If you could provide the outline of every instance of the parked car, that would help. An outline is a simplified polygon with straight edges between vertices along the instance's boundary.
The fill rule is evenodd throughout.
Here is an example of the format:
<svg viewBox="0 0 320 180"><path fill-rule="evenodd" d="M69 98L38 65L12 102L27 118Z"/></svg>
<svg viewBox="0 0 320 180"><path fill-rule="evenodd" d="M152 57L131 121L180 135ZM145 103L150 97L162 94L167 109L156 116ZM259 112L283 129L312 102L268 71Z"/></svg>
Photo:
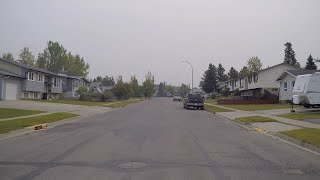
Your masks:
<svg viewBox="0 0 320 180"><path fill-rule="evenodd" d="M188 94L184 100L183 105L183 106L185 109L189 109L191 107L203 110L204 108L204 101L203 97L199 94Z"/></svg>
<svg viewBox="0 0 320 180"><path fill-rule="evenodd" d="M320 104L320 72L315 72L317 73L302 75L298 75L296 78L295 83L293 89L293 103L296 104L301 104L305 107L308 108L310 107L319 108Z"/></svg>
<svg viewBox="0 0 320 180"><path fill-rule="evenodd" d="M179 101L179 103L182 99L181 95L179 94L174 94L173 99L173 101Z"/></svg>

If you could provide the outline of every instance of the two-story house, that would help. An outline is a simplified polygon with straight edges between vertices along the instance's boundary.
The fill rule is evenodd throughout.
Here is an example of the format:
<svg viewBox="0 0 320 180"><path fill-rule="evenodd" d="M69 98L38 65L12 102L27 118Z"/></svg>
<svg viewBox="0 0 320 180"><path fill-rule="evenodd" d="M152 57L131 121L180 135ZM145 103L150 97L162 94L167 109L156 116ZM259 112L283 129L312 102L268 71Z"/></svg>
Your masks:
<svg viewBox="0 0 320 180"><path fill-rule="evenodd" d="M246 97L253 97L260 98L265 96L274 97L278 96L280 86L278 82L276 80L281 74L287 70L295 70L300 69L295 66L288 64L282 63L277 65L269 67L253 73L248 76L242 77L235 79L229 80L225 82L226 86L230 91L231 92L235 91L237 89L241 92L241 96Z"/></svg>
<svg viewBox="0 0 320 180"><path fill-rule="evenodd" d="M9 61L0 59L0 99L6 100L29 99L57 99L62 92L62 81L61 76L52 72L39 68L19 63L15 61Z"/></svg>

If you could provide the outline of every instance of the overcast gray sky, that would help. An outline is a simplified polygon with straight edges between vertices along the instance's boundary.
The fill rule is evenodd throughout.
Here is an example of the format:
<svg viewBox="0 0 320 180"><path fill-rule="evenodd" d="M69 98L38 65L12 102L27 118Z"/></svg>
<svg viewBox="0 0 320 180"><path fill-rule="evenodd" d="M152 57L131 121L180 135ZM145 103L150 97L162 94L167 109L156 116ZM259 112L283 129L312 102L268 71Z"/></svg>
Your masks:
<svg viewBox="0 0 320 180"><path fill-rule="evenodd" d="M250 56L257 56L263 61L263 67L271 66L282 62L284 57L284 44L288 41L292 42L297 58L303 66L310 52L314 57L320 57L320 0L171 0L54 0L50 1L42 0L0 0L0 53L11 51L17 59L20 50L25 46L29 46L35 55L45 48L47 41L51 40L60 42L68 51L80 54L91 65L89 77L100 75L123 75L126 80L134 73L141 81L148 70L153 73L157 82L164 81L177 85L191 82L191 71L187 64L183 64L180 60L189 60L194 66L195 85L198 86L201 77L210 62L216 65L221 62L228 71L232 65L239 71Z"/></svg>

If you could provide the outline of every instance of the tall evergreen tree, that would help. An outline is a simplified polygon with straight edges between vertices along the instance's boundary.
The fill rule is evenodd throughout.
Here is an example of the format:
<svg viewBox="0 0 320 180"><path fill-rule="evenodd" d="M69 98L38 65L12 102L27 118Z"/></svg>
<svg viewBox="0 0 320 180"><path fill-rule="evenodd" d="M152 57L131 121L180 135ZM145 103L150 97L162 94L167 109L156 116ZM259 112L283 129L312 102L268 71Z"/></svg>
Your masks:
<svg viewBox="0 0 320 180"><path fill-rule="evenodd" d="M220 82L226 81L227 79L226 75L225 74L225 69L223 67L221 63L219 63L217 70L217 80Z"/></svg>
<svg viewBox="0 0 320 180"><path fill-rule="evenodd" d="M292 65L296 65L298 64L296 59L295 57L295 53L293 49L292 48L292 44L289 42L288 41L285 45L286 49L285 47L285 52L284 63L290 64Z"/></svg>
<svg viewBox="0 0 320 180"><path fill-rule="evenodd" d="M237 70L235 70L232 66L229 71L228 75L230 79L237 79L239 76L239 74Z"/></svg>
<svg viewBox="0 0 320 180"><path fill-rule="evenodd" d="M310 54L307 60L305 67L306 70L317 70L317 67L313 58L311 54Z"/></svg>
<svg viewBox="0 0 320 180"><path fill-rule="evenodd" d="M217 71L216 67L212 64L210 63L208 68L205 72L202 79L203 81L202 88L206 93L210 93L215 91L216 90L217 80Z"/></svg>

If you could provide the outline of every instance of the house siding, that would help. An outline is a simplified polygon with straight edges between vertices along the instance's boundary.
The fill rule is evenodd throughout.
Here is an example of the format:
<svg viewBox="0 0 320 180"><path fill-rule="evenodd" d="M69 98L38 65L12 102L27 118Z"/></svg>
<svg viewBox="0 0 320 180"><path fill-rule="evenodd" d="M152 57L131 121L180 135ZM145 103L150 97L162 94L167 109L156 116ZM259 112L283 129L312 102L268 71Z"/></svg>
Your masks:
<svg viewBox="0 0 320 180"><path fill-rule="evenodd" d="M292 92L293 88L292 83L293 80L294 82L296 78L293 76L288 74L280 81L279 86L280 84L279 100L281 101L285 101L292 100L293 93ZM287 82L287 91L284 91L284 82Z"/></svg>
<svg viewBox="0 0 320 180"><path fill-rule="evenodd" d="M43 92L41 93L45 92L45 86L43 82L36 81L26 80L27 79L23 80L22 85L22 91L38 92Z"/></svg>
<svg viewBox="0 0 320 180"><path fill-rule="evenodd" d="M4 92L3 94L3 77L4 76L0 75L0 100L1 100L5 99L3 97Z"/></svg>

